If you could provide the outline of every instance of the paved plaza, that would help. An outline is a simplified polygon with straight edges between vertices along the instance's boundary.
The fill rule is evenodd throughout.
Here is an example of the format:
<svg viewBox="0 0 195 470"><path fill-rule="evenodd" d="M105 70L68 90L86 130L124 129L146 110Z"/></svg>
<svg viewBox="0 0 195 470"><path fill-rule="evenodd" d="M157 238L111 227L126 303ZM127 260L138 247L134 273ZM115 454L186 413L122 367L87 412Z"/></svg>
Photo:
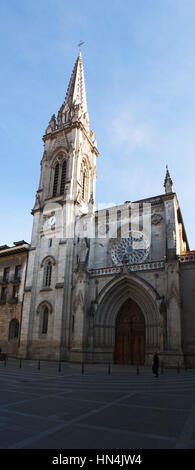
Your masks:
<svg viewBox="0 0 195 470"><path fill-rule="evenodd" d="M60 372L57 363L41 362L39 370L38 361L21 361L9 358L5 368L4 362L0 362L0 375L1 379L0 394L0 449L176 449L195 449L195 370L185 370L166 370L156 378L148 367L141 367L138 376L136 367L126 366L111 366L110 376L106 365L86 365L83 375L81 365L76 364L62 363Z"/></svg>

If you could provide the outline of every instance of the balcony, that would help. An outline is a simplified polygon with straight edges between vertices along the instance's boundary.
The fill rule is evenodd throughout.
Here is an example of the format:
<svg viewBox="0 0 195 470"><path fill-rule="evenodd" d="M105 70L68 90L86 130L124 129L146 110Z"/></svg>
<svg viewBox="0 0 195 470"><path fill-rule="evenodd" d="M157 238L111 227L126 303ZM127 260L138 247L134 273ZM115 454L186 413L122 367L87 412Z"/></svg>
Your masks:
<svg viewBox="0 0 195 470"><path fill-rule="evenodd" d="M4 277L0 277L0 285L7 285L9 281L8 277L6 280Z"/></svg>
<svg viewBox="0 0 195 470"><path fill-rule="evenodd" d="M14 304L18 303L18 297L11 297L8 299L8 303L10 304Z"/></svg>

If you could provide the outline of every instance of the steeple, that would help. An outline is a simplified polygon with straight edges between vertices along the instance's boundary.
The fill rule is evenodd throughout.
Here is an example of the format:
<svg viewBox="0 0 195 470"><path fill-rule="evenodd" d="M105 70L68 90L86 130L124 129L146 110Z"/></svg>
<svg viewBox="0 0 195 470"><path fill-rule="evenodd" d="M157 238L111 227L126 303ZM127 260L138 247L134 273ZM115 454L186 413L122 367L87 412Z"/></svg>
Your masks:
<svg viewBox="0 0 195 470"><path fill-rule="evenodd" d="M65 100L65 104L67 104L71 107L73 105L80 105L83 113L87 113L87 104L85 86L84 72L81 51L80 51L72 72Z"/></svg>
<svg viewBox="0 0 195 470"><path fill-rule="evenodd" d="M64 102L58 112L57 117L53 114L50 120L43 139L44 143L44 155L42 160L42 164L40 184L35 207L38 208L44 200L51 199L61 198L67 206L69 200L74 202L76 208L82 213L86 213L95 206L96 163L96 158L98 154L96 139L94 133L90 128L86 96L84 73L81 50L78 56L73 68ZM74 218L74 211L70 215Z"/></svg>
<svg viewBox="0 0 195 470"><path fill-rule="evenodd" d="M173 192L173 182L170 176L169 170L168 169L168 165L166 165L166 174L164 182L165 191L166 193L170 193Z"/></svg>
<svg viewBox="0 0 195 470"><path fill-rule="evenodd" d="M68 87L66 95L65 100L58 113L57 120L57 124L58 128L62 127L64 123L77 121L81 121L87 131L89 131L89 118L87 106L86 92L85 87L84 71L81 51L80 51L74 66Z"/></svg>

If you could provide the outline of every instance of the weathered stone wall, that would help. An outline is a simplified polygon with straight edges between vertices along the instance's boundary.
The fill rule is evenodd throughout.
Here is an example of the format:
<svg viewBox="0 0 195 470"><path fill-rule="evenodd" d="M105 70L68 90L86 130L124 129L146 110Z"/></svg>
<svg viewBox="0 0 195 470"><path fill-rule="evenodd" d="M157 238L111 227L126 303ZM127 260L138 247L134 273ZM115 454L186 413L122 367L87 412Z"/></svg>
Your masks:
<svg viewBox="0 0 195 470"><path fill-rule="evenodd" d="M195 367L195 262L193 261L186 263L187 262L180 263L180 284L181 288L182 308L182 343L186 361L187 365Z"/></svg>
<svg viewBox="0 0 195 470"><path fill-rule="evenodd" d="M98 232L98 238L90 240L90 245L89 269L96 269L114 266L116 264L113 262L112 251L113 247L123 238L128 238L128 231L130 224L132 221L130 213L128 211L131 205L124 205L113 207L107 210L98 211L95 216L98 217L98 226L96 233ZM148 238L151 243L147 258L143 261L158 261L163 260L166 255L166 221L164 207L163 203L151 207L151 222L150 226L151 234L151 241L149 232ZM136 223L133 223L133 230L141 231L143 222L142 215L138 213ZM117 215L120 211L120 220L117 221ZM115 233L117 237L113 237Z"/></svg>

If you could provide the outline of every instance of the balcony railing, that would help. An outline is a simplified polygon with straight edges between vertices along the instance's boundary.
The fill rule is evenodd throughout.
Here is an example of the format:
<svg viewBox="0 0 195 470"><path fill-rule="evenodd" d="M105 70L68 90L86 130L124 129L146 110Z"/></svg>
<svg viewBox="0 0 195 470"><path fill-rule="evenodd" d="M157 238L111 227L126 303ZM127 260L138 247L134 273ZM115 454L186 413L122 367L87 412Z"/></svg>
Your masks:
<svg viewBox="0 0 195 470"><path fill-rule="evenodd" d="M14 283L20 283L21 281L21 275L15 276L14 274L11 278L7 278L7 279L2 276L0 278L0 285L7 285L9 282Z"/></svg>
<svg viewBox="0 0 195 470"><path fill-rule="evenodd" d="M10 282L13 283L19 283L21 280L21 275L17 276L14 275L11 279Z"/></svg>
<svg viewBox="0 0 195 470"><path fill-rule="evenodd" d="M10 304L14 304L18 302L18 296L16 297L11 297L8 299L8 303Z"/></svg>
<svg viewBox="0 0 195 470"><path fill-rule="evenodd" d="M5 277L0 277L0 285L4 285L8 284L9 280L9 278L7 279L3 278Z"/></svg>

